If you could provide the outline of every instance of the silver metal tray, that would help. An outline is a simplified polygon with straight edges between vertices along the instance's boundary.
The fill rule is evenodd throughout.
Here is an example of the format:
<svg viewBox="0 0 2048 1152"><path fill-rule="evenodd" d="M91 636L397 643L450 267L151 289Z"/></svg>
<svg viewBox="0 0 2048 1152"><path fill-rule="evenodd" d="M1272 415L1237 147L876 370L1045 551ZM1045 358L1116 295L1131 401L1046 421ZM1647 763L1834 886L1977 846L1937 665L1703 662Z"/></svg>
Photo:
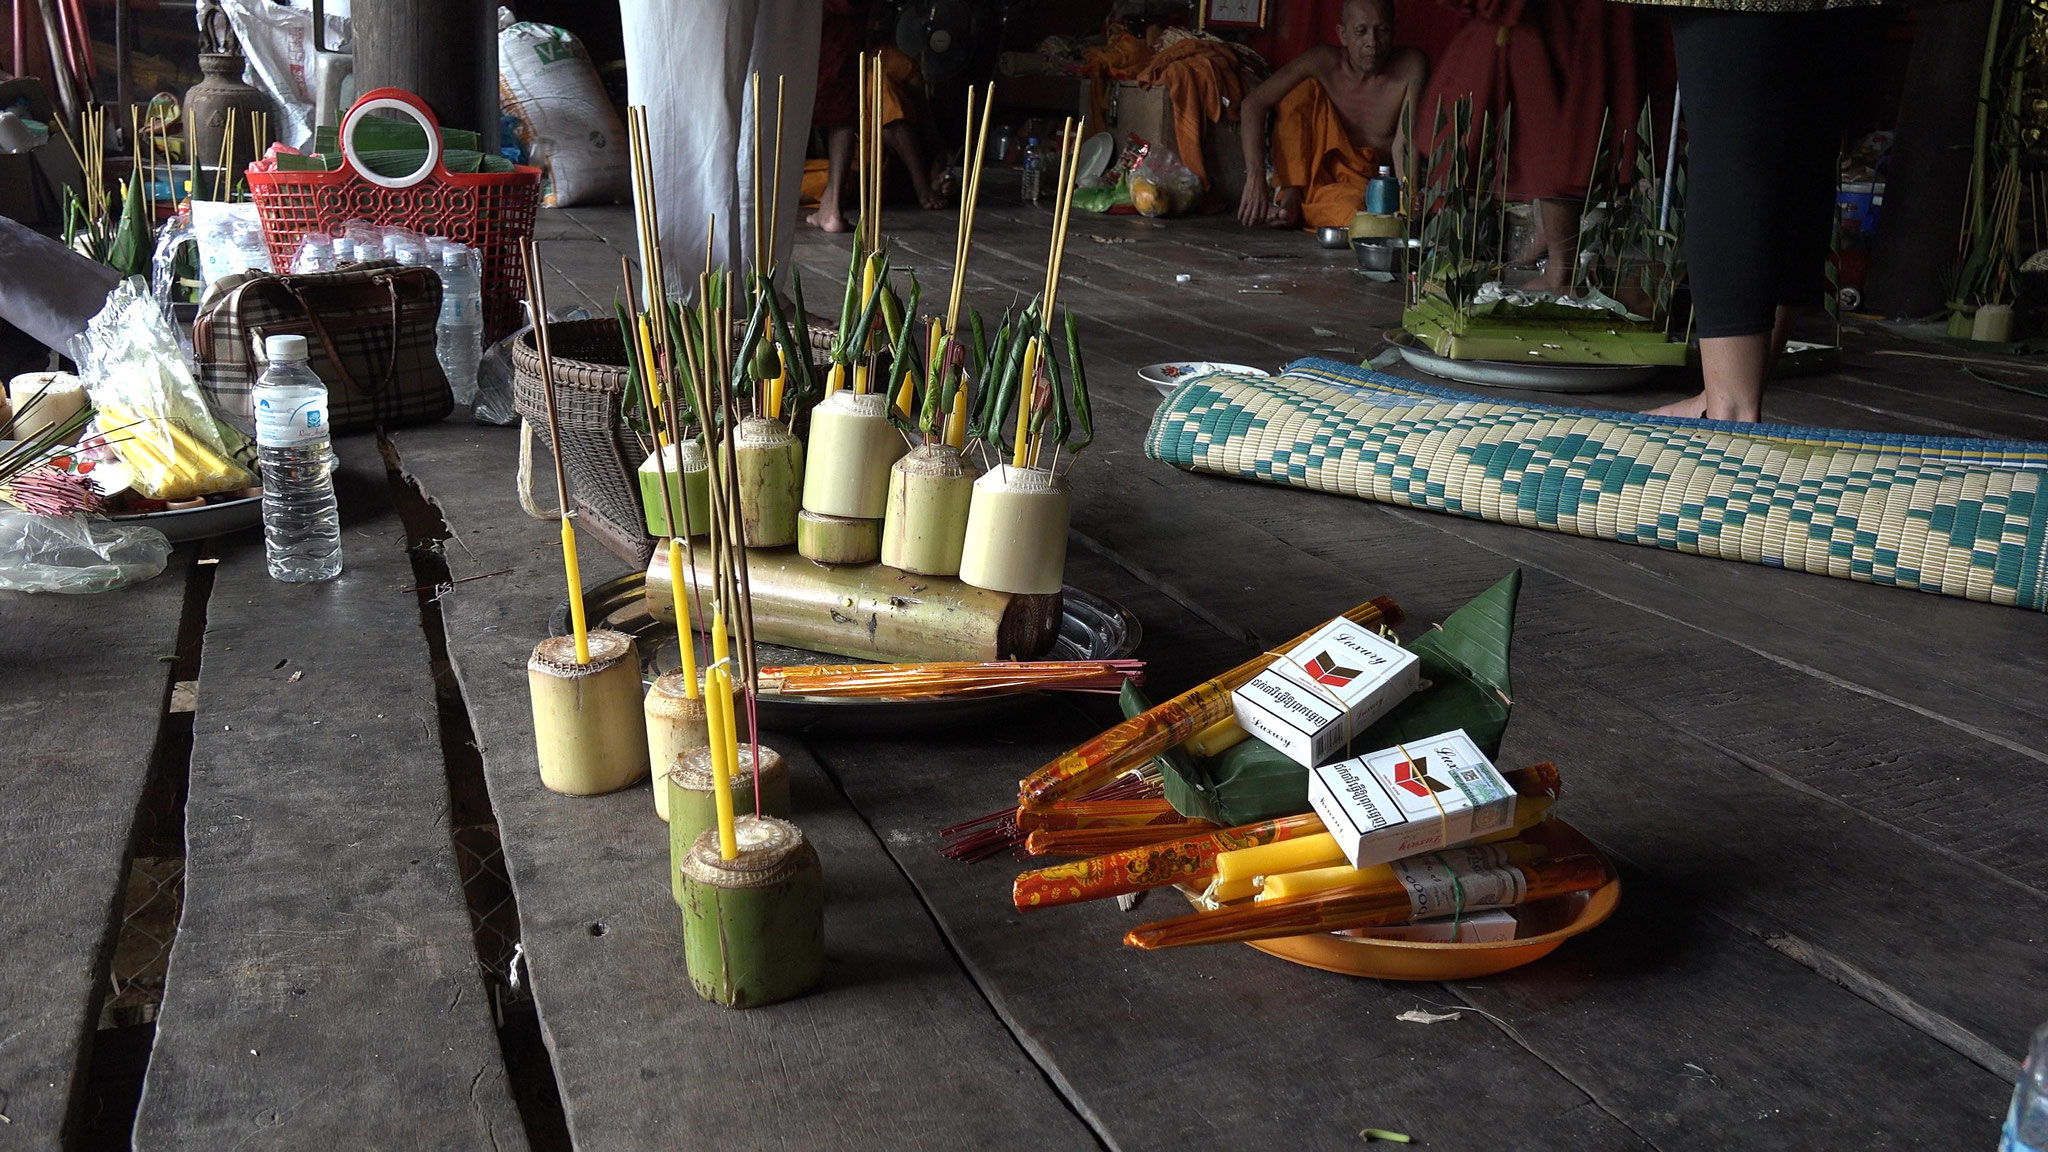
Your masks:
<svg viewBox="0 0 2048 1152"><path fill-rule="evenodd" d="M110 515L106 518L114 523L146 525L160 530L173 544L224 535L260 525L262 517L262 496L251 496L185 509L169 509L154 512Z"/></svg>
<svg viewBox="0 0 2048 1152"><path fill-rule="evenodd" d="M1004 716L1041 701L1043 693L949 700L887 700L762 696L758 713L764 729L844 734L900 735L907 730L952 728ZM625 632L639 643L645 684L679 664L675 625L657 620L647 612L643 572L633 572L585 590L584 599L587 625ZM1050 659L1124 659L1136 652L1143 635L1138 618L1115 602L1069 585L1062 588L1062 623ZM760 666L859 663L846 657L758 642L754 647ZM571 631L569 607L566 601L558 605L549 619L549 634L562 635Z"/></svg>
<svg viewBox="0 0 2048 1152"><path fill-rule="evenodd" d="M1441 356L1421 345L1407 329L1395 328L1385 336L1410 366L1441 378L1472 385L1570 393L1608 392L1636 387L1654 378L1663 368L1657 365L1592 365L1532 363L1482 360L1460 360Z"/></svg>

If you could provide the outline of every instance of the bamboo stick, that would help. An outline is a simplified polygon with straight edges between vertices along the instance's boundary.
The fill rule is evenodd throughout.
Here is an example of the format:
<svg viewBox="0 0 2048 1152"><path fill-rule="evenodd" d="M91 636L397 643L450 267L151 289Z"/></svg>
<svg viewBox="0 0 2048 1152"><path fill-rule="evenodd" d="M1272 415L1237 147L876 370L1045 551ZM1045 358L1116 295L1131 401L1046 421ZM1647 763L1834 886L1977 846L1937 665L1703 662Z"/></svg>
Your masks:
<svg viewBox="0 0 2048 1152"><path fill-rule="evenodd" d="M566 473L563 462L548 330L543 268L539 259L537 242L528 239L522 243L522 255L530 300L535 314L534 332L539 357L551 449L561 512L561 539L577 660L579 664L589 663L588 630L584 607L574 524L574 511L567 499Z"/></svg>

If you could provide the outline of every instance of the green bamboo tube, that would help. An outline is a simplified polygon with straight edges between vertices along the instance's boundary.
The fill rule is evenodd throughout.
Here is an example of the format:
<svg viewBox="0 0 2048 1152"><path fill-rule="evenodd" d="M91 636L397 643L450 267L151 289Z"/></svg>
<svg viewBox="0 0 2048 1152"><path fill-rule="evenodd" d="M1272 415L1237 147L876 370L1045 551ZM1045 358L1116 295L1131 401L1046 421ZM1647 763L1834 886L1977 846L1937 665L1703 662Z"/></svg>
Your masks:
<svg viewBox="0 0 2048 1152"><path fill-rule="evenodd" d="M528 668L540 779L551 791L571 795L594 795L616 791L637 782L648 773L648 751L637 648L630 635L597 628L588 632L589 663L577 664L573 636L548 637L535 646Z"/></svg>
<svg viewBox="0 0 2048 1152"><path fill-rule="evenodd" d="M805 558L820 564L837 565L858 565L873 563L880 555L884 526L883 519L830 516L805 509L798 514L797 533L798 553Z"/></svg>
<svg viewBox="0 0 2048 1152"><path fill-rule="evenodd" d="M821 977L824 963L822 870L816 852L795 824L771 817L740 816L735 825L740 852L734 860L721 860L716 830L701 834L679 867L685 955L692 984L703 998L732 1008L750 1008L792 998L810 989Z"/></svg>
<svg viewBox="0 0 2048 1152"><path fill-rule="evenodd" d="M662 479L665 472L671 502L681 509L690 536L701 536L709 531L709 473L707 456L700 442L692 436L678 445L669 445L662 448L659 466L655 454L650 453L637 472L646 527L651 536L658 538L670 535L667 504L662 495Z"/></svg>
<svg viewBox="0 0 2048 1152"><path fill-rule="evenodd" d="M831 393L811 410L810 443L805 456L802 508L826 516L880 520L885 513L890 467L907 450L902 434L891 424L888 415L889 398L881 393L856 394L844 390Z"/></svg>
<svg viewBox="0 0 2048 1152"><path fill-rule="evenodd" d="M1019 596L977 588L951 577L914 575L880 564L826 566L811 562L792 549L751 550L747 558L756 641L880 662L965 661L1041 658L1054 647L1063 616L1061 595ZM666 555L658 552L645 575L646 607L651 617L673 624L675 603ZM712 579L709 549L698 549L696 558L699 587L708 588Z"/></svg>
<svg viewBox="0 0 2048 1152"><path fill-rule="evenodd" d="M650 767L656 772L654 797L657 814L664 822L669 819L667 788L665 778L669 770L681 756L708 743L705 703L700 694L693 698L685 692L690 683L680 668L661 675L649 689L644 704Z"/></svg>
<svg viewBox="0 0 2048 1152"><path fill-rule="evenodd" d="M755 417L741 421L733 441L745 544L749 547L781 547L798 539L797 513L804 472L803 444L779 421Z"/></svg>
<svg viewBox="0 0 2048 1152"><path fill-rule="evenodd" d="M717 822L711 751L708 747L700 747L681 754L660 782L668 810L673 895L681 903L683 888L678 868L699 836L708 829L715 833ZM760 745L762 815L786 818L790 810L790 794L786 762L775 749ZM740 744L739 768L731 784L735 808L745 811L753 809L754 785L754 745Z"/></svg>
<svg viewBox="0 0 2048 1152"><path fill-rule="evenodd" d="M1072 499L1064 481L1047 470L998 466L975 481L960 569L960 579L975 587L1019 594L1057 593L1062 586Z"/></svg>
<svg viewBox="0 0 2048 1152"><path fill-rule="evenodd" d="M919 575L954 576L959 571L974 483L973 470L960 448L926 442L893 465L881 546L881 563Z"/></svg>

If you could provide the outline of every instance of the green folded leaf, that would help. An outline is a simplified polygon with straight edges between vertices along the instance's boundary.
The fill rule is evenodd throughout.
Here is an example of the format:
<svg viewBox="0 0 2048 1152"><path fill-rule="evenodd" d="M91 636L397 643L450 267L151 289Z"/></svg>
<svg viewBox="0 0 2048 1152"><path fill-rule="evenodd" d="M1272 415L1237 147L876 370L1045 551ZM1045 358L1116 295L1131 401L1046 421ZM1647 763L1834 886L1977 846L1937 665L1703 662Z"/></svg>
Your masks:
<svg viewBox="0 0 2048 1152"><path fill-rule="evenodd" d="M1511 713L1510 652L1521 571L1516 569L1408 647L1421 659L1420 677L1429 684L1351 740L1351 755L1361 755L1461 728L1490 759L1496 757ZM1249 738L1216 758L1181 758L1179 766L1165 764L1165 796L1180 814L1232 826L1308 811L1308 770L1256 738Z"/></svg>

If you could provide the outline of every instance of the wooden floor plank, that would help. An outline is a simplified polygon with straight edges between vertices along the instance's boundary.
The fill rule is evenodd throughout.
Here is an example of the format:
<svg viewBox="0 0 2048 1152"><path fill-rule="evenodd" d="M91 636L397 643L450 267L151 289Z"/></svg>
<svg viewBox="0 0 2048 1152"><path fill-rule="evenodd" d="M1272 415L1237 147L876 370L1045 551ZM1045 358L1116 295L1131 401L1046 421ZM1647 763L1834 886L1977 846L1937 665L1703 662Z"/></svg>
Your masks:
<svg viewBox="0 0 2048 1152"><path fill-rule="evenodd" d="M512 569L476 583L458 583L443 601L451 654L474 722L521 916L526 962L574 1137L584 1147L644 1147L691 1132L722 1148L785 1147L962 1149L1095 1147L1094 1139L1003 1026L948 951L919 900L882 845L797 743L781 743L791 762L796 820L819 847L827 880L827 971L822 987L794 1001L749 1011L723 1010L698 998L687 983L677 914L668 891L666 834L644 785L605 797L578 799L549 794L537 781L524 664L561 592L556 528L521 516L510 483L517 439L510 430L443 426L397 436L407 471L441 508L453 533L446 550L455 579ZM620 562L587 550L582 571L591 584L623 569Z"/></svg>
<svg viewBox="0 0 2048 1152"><path fill-rule="evenodd" d="M345 574L328 584L290 585L269 579L259 538L250 533L224 544L209 611L188 796L185 900L134 1137L138 1149L348 1146L519 1149L527 1142L508 1088L448 835L449 796L435 724L435 698L403 526L392 505L375 439L355 436L339 444Z"/></svg>
<svg viewBox="0 0 2048 1152"><path fill-rule="evenodd" d="M39 1149L61 1147L79 1094L107 979L106 965L120 911L131 835L169 693L191 551L180 549L162 576L127 589L87 596L0 592L0 728L8 732L9 768L0 774L0 812L6 813L6 831L0 834L0 1083L0 1146Z"/></svg>

